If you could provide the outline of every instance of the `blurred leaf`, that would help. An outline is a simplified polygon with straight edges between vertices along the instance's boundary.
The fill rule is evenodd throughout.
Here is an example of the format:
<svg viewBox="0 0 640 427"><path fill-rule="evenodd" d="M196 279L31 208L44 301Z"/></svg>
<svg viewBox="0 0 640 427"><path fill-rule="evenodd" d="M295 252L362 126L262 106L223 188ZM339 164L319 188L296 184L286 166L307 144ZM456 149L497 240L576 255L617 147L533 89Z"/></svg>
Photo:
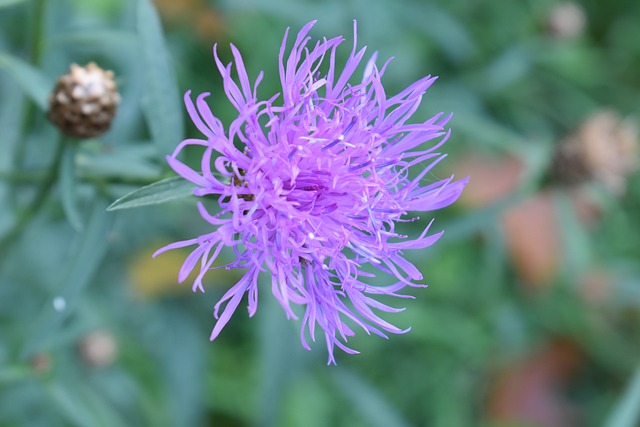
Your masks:
<svg viewBox="0 0 640 427"><path fill-rule="evenodd" d="M275 298L262 298L262 309L259 333L260 341L260 358L262 378L259 408L259 420L258 425L262 427L274 427L278 426L283 407L283 399L286 392L299 371L300 353L300 346L295 340L295 334L291 328L292 324L287 319ZM258 285L267 285L265 279ZM262 286L262 289L268 289L268 286Z"/></svg>
<svg viewBox="0 0 640 427"><path fill-rule="evenodd" d="M21 350L20 354L22 359L27 358L36 351L45 347L56 337L56 333L63 320L73 312L74 306L84 288L88 286L93 275L99 266L108 248L107 236L111 227L112 216L105 213L103 203L98 201L93 208L89 222L84 230L78 237L67 268L58 284L56 296L53 300L48 299L39 317L34 320L31 336L27 337L26 341Z"/></svg>
<svg viewBox="0 0 640 427"><path fill-rule="evenodd" d="M123 426L128 424L116 410L110 402L96 390L95 386L86 384L84 378L80 379L75 377L70 382L69 378L62 378L58 377L52 382L48 384L46 388L55 404L59 407L63 416L75 424L83 427L88 426Z"/></svg>
<svg viewBox="0 0 640 427"><path fill-rule="evenodd" d="M165 306L162 310L162 320L157 321L157 325L149 329L153 338L153 347L149 349L158 353L157 357L164 375L168 400L167 404L171 421L169 425L179 425L192 426L201 425L200 421L202 417L203 405L206 398L203 394L205 377L202 372L206 369L205 358L208 342L195 322L195 318L189 315L189 311L177 307Z"/></svg>
<svg viewBox="0 0 640 427"><path fill-rule="evenodd" d="M79 45L87 44L94 48L96 44L105 47L136 50L139 49L139 40L134 33L120 30L111 30L103 29L97 30L93 29L61 34L51 38L47 42L53 47L71 47Z"/></svg>
<svg viewBox="0 0 640 427"><path fill-rule="evenodd" d="M136 181L148 182L157 179L160 174L160 168L155 164L149 161L150 153L146 146L139 147L132 145L124 145L113 147L111 151L105 151L104 147L100 146L94 150L83 150L79 152L75 159L78 175L82 178L103 180ZM155 156L155 151L151 154Z"/></svg>
<svg viewBox="0 0 640 427"><path fill-rule="evenodd" d="M477 143L486 145L488 147L495 147L510 152L516 151L526 144L523 137L495 120L495 119L487 115L483 115L468 111L462 110L458 110L455 114L456 119L455 124L455 128L457 132L461 132L466 134L473 144Z"/></svg>
<svg viewBox="0 0 640 427"><path fill-rule="evenodd" d="M5 54L0 54L0 69L4 69L34 102L41 110L46 111L48 108L48 96L54 85L52 81L44 74L39 70L33 67L27 63L13 56Z"/></svg>
<svg viewBox="0 0 640 427"><path fill-rule="evenodd" d="M159 427L173 426L169 407L166 403L172 396L165 391L165 380L164 371L154 356L158 351L155 345L164 341L164 337L158 333L152 340L154 347L150 353L143 344L145 331L152 328L161 330L165 327L162 316L163 312L159 306L144 305L141 313L137 309L127 310L140 305L125 307L128 316L135 311L133 326L125 326L132 335L130 337L120 336L122 345L119 355L118 365L122 367L122 381L118 384L111 385L111 394L117 393L118 401L128 394L132 396L135 407L145 421L138 424ZM150 311L160 315L148 315ZM151 318L159 321L148 322ZM127 391L126 395L123 390Z"/></svg>
<svg viewBox="0 0 640 427"><path fill-rule="evenodd" d="M29 1L31 0L0 0L0 8L11 6Z"/></svg>
<svg viewBox="0 0 640 427"><path fill-rule="evenodd" d="M100 394L91 386L83 384L78 384L77 389L77 394L86 402L84 406L93 408L94 418L98 421L99 425L107 427L112 426L124 426L128 424L105 397Z"/></svg>
<svg viewBox="0 0 640 427"><path fill-rule="evenodd" d="M182 177L171 177L143 187L128 194L116 200L107 208L108 211L160 204L173 200L186 197L193 195L193 183L183 179Z"/></svg>
<svg viewBox="0 0 640 427"><path fill-rule="evenodd" d="M550 71L563 76L573 83L583 86L601 85L603 80L607 79L606 74L605 63L600 55L600 51L592 48L591 46L585 46L577 44L561 44L543 45L541 44L538 48L535 60L542 67Z"/></svg>
<svg viewBox="0 0 640 427"><path fill-rule="evenodd" d="M85 13L91 13L97 15L117 15L121 10L121 4L124 0L69 0L69 2L73 8Z"/></svg>
<svg viewBox="0 0 640 427"><path fill-rule="evenodd" d="M21 123L24 109L25 97L21 94L18 86L13 83L12 79L0 76L0 116L0 129L2 129L1 146L2 144L2 155L0 155L0 173L9 173L14 167L14 161L18 144L20 132L20 126L16 126L16 123ZM15 200L16 192L14 187L7 181L0 179L0 235L3 235L15 220L14 217Z"/></svg>
<svg viewBox="0 0 640 427"><path fill-rule="evenodd" d="M109 58L110 62L118 65L124 72L125 77L129 75L128 71L132 61L136 61L139 57L141 48L141 44L139 36L132 31L128 31L105 29L88 29L79 31L67 32L53 36L46 40L48 50L64 49L66 51L71 51L72 58L76 52L83 52L90 51L92 57L99 57L103 55ZM116 72L117 82L119 86L123 76Z"/></svg>
<svg viewBox="0 0 640 427"><path fill-rule="evenodd" d="M561 230L565 265L566 272L574 279L586 271L590 264L591 256L589 236L577 216L569 196L565 194L556 193L554 199L555 209L558 217L559 229Z"/></svg>
<svg viewBox="0 0 640 427"><path fill-rule="evenodd" d="M330 419L332 409L338 409L334 402L332 394L328 391L327 382L317 376L307 375L296 378L296 383L292 385L287 392L287 405L283 408L284 412L280 426L327 427L327 419Z"/></svg>
<svg viewBox="0 0 640 427"><path fill-rule="evenodd" d="M104 427L129 425L118 411L120 405L114 405L113 401L103 394L102 388L85 375L77 376L75 371L66 375L58 375L44 386L54 403L59 409L61 414L75 425L83 426L99 426Z"/></svg>
<svg viewBox="0 0 640 427"><path fill-rule="evenodd" d="M640 419L640 368L637 368L628 386L628 387L604 425L606 427L635 427Z"/></svg>
<svg viewBox="0 0 640 427"><path fill-rule="evenodd" d="M391 10L395 13L397 13L399 18L424 34L438 44L443 53L456 62L462 62L468 59L475 50L475 46L472 38L467 31L465 27L456 17L437 5L433 2L415 2L396 2Z"/></svg>
<svg viewBox="0 0 640 427"><path fill-rule="evenodd" d="M28 366L22 365L17 366L5 366L0 369L0 386L4 383L9 383L22 380L32 375L32 370Z"/></svg>
<svg viewBox="0 0 640 427"><path fill-rule="evenodd" d="M143 102L143 107L149 130L162 156L172 151L176 144L182 139L184 126L182 111L180 107L177 81L171 66L169 53L166 47L160 21L153 5L150 0L138 0L137 9L137 30L139 34L142 46L142 59L145 73L146 93Z"/></svg>
<svg viewBox="0 0 640 427"><path fill-rule="evenodd" d="M482 79L485 82L483 87L491 91L496 91L501 90L508 86L513 84L522 79L531 71L532 65L532 56L529 50L517 45L508 48L488 65L487 69L484 71Z"/></svg>
<svg viewBox="0 0 640 427"><path fill-rule="evenodd" d="M86 403L82 401L83 395L75 393L69 388L60 384L55 383L46 388L52 399L60 410L60 414L64 416L68 421L77 426L89 427L101 425L87 407Z"/></svg>
<svg viewBox="0 0 640 427"><path fill-rule="evenodd" d="M345 368L339 367L331 371L331 378L343 395L343 397L351 403L368 425L376 427L407 427L409 426L391 406L386 399L360 377Z"/></svg>
<svg viewBox="0 0 640 427"><path fill-rule="evenodd" d="M76 197L75 190L76 190L75 183L75 159L76 146L72 141L66 145L61 163L60 174L59 172L60 179L61 199L64 212L70 224L76 231L80 231L83 227L81 216L77 208L75 197Z"/></svg>
<svg viewBox="0 0 640 427"><path fill-rule="evenodd" d="M444 239L447 241L453 241L467 238L475 232L488 228L494 224L502 214L504 210L516 205L526 197L526 192L519 192L518 191L503 198L483 209L478 209L474 212L460 217L442 224L440 228L445 229ZM438 246L433 249L437 250Z"/></svg>

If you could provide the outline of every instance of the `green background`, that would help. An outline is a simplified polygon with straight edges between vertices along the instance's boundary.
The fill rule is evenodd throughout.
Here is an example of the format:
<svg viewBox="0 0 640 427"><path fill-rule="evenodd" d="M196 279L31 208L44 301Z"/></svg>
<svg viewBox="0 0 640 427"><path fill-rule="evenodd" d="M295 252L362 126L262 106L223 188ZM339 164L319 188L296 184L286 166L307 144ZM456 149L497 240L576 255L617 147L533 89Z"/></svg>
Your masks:
<svg viewBox="0 0 640 427"><path fill-rule="evenodd" d="M566 189L548 179L553 149L591 115L605 108L636 121L640 111L640 3L634 0L580 1L586 25L575 37L554 37L547 22L558 1L281 0L161 1L161 18L149 0L0 0L0 426L597 426L637 426L640 406L640 377L634 374L640 354L640 178L630 176L625 194L615 195L598 185L586 185L598 204L599 218L587 226L578 220ZM190 199L108 213L105 208L116 199L141 186L172 175L163 158L187 135L197 136L181 102L182 93L210 91L212 111L227 124L233 118L210 49L217 42L224 62L230 61L229 42L241 49L251 78L265 70L259 96L278 92L277 53L286 27L295 32L312 19L319 19L311 34L316 38L344 35L343 62L353 41L353 19L358 20L358 44L393 60L382 82L391 95L427 74L440 76L414 117L421 121L438 112L453 112L452 136L444 149L451 154L433 177L468 176L462 159L517 159L525 172L509 193L481 205L462 203L435 213L434 230L446 229L444 236L432 249L407 254L425 275L430 288L411 290L416 299L399 301L407 310L384 318L412 332L385 340L359 332L350 343L361 355L337 354L338 366L326 366L326 350L319 341L310 353L300 348L298 321L287 321L265 286L255 318L248 318L243 303L216 342L209 343L213 304L241 275L219 269L206 276L206 294L190 293L190 283L177 284L177 272L188 251L151 258L151 252L165 244L194 237L209 230ZM46 119L48 93L70 64L92 62L114 71L122 99L112 129L100 138L65 146L58 162L55 157L58 132ZM551 193L560 244L556 270L540 284L532 286L514 261L502 214L540 192ZM94 364L83 350L94 331L105 332L117 349L114 360ZM604 293L595 301L585 297L584 280L598 270L607 277ZM64 310L54 309L55 298L64 298ZM423 218L410 232L419 232L428 219Z"/></svg>

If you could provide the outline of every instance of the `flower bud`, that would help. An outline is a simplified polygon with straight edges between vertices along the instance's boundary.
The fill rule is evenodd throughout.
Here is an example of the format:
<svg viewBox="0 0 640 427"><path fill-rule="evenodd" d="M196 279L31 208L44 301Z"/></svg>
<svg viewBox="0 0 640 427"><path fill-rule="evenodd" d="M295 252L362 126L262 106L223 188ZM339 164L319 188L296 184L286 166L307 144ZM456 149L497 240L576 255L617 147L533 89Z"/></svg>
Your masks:
<svg viewBox="0 0 640 427"><path fill-rule="evenodd" d="M571 2L557 4L550 12L547 23L548 29L552 36L558 39L570 40L581 36L584 31L587 21L586 15L582 6L577 3Z"/></svg>
<svg viewBox="0 0 640 427"><path fill-rule="evenodd" d="M91 367L103 367L111 365L116 359L118 351L118 345L116 339L109 331L103 330L95 330L84 337L79 343L78 348L80 356L85 363Z"/></svg>
<svg viewBox="0 0 640 427"><path fill-rule="evenodd" d="M71 65L69 73L60 77L50 97L50 109L48 115L49 119L66 135L78 138L87 138L96 137L106 132L115 116L120 97L113 76L113 72L103 70L94 63L90 63L84 67L75 64Z"/></svg>

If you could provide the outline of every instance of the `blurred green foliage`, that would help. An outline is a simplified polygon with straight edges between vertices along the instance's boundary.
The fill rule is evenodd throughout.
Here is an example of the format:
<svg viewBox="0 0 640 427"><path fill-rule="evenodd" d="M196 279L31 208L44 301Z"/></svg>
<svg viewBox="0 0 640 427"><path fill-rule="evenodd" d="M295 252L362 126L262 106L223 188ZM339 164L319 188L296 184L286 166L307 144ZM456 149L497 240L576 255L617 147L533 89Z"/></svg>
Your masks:
<svg viewBox="0 0 640 427"><path fill-rule="evenodd" d="M548 185L547 174L556 145L593 113L607 107L636 120L640 115L640 3L634 0L581 1L585 26L572 37L553 36L548 21L558 1L280 0L159 1L164 28L150 0L0 0L0 426L479 426L578 425L620 427L637 425L640 396L636 368L640 354L640 178L632 177L622 198L598 189L600 217L594 226L580 223L565 191L554 192L563 256L559 270L544 288L532 291L513 264L501 216L506 210ZM437 217L434 227L447 230L436 247L409 256L424 272L431 287L417 290L394 322L413 331L386 341L360 334L353 341L361 356L338 355L339 367L327 367L321 342L309 353L300 348L297 322L289 321L264 290L254 320L239 311L214 344L207 340L214 321L210 311L220 295L239 277L230 271L210 272L204 296L181 291L188 286L175 284L180 261L161 257L152 262L139 261L164 243L200 234L206 227L189 200L114 212L104 211L112 201L142 186L172 176L163 159L184 136L198 134L186 118L179 95L185 91L212 92L213 111L227 124L232 115L211 55L211 46L218 42L223 57L230 61L229 41L241 49L251 78L265 69L262 95L278 91L277 52L286 26L296 30L311 19L319 19L312 35L352 37L353 19L358 20L358 43L379 52L379 58L395 57L385 77L387 93L396 92L427 73L440 76L416 114L416 121L438 112L454 112L448 162L469 152L517 158L524 166L524 177L510 195L483 207L449 209ZM57 146L58 132L46 119L48 93L70 64L93 61L115 72L122 99L112 130L98 139ZM95 330L108 331L118 349L113 362L97 364L85 350L87 338ZM609 277L605 295L595 303L584 296L581 278L592 274L597 267ZM559 416L560 421L537 419L507 397L529 390L539 398L537 410ZM533 366L553 366L555 348L569 349L572 369L517 376ZM450 173L451 165L435 173Z"/></svg>

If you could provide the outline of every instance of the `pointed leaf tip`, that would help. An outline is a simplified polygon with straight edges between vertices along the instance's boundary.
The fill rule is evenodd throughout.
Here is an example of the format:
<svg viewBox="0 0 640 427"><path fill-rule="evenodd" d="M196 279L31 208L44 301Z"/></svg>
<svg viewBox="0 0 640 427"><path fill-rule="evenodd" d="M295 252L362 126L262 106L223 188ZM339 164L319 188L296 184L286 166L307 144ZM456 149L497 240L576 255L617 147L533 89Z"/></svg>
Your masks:
<svg viewBox="0 0 640 427"><path fill-rule="evenodd" d="M172 177L158 181L129 193L113 202L106 210L111 211L165 203L177 199L192 196L194 184L179 177Z"/></svg>

